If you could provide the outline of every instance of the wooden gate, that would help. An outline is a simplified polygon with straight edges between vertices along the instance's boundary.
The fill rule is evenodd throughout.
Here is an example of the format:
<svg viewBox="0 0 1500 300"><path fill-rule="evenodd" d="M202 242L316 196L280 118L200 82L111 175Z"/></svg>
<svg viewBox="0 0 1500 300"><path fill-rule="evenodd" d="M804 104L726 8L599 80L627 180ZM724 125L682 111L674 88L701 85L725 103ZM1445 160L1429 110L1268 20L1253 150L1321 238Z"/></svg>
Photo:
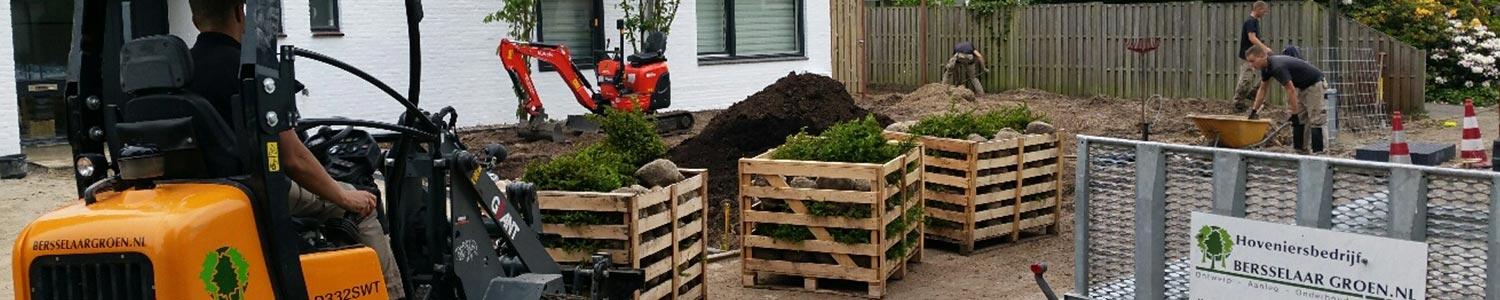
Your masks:
<svg viewBox="0 0 1500 300"><path fill-rule="evenodd" d="M865 36L865 5L863 0L831 0L830 7L832 34L831 46L833 78L845 84L847 90L852 94L859 94L865 91L866 84L865 79L866 69L864 44Z"/></svg>

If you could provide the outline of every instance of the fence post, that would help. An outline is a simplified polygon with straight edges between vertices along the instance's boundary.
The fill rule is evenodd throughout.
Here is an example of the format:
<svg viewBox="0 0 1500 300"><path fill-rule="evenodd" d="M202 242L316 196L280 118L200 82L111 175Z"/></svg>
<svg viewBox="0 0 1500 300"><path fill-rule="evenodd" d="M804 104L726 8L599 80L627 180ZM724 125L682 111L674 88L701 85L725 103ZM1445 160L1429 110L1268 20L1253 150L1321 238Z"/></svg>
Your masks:
<svg viewBox="0 0 1500 300"><path fill-rule="evenodd" d="M1298 187L1296 209L1296 224L1300 226L1321 228L1326 229L1331 227L1332 192L1333 188L1332 171L1327 161L1304 158L1299 160L1298 173Z"/></svg>
<svg viewBox="0 0 1500 300"><path fill-rule="evenodd" d="M1486 252L1486 270L1485 291L1486 295L1485 299L1500 299L1500 286L1495 285L1500 277L1500 250L1491 250ZM1486 237L1487 249L1500 249L1500 221L1496 221L1493 215L1488 221L1487 239ZM1500 211L1500 176L1496 176L1491 178L1491 187L1489 195L1489 211L1492 212Z"/></svg>
<svg viewBox="0 0 1500 300"><path fill-rule="evenodd" d="M1074 290L1077 295L1088 296L1089 266L1088 252L1090 247L1088 221L1089 215L1089 188L1088 184L1090 155L1089 154L1089 144L1087 139L1078 139L1076 147L1077 151L1074 192L1075 198L1075 253Z"/></svg>
<svg viewBox="0 0 1500 300"><path fill-rule="evenodd" d="M1426 241L1427 192L1427 179L1421 170L1402 168L1392 168L1389 180L1390 217L1388 235L1393 238L1416 241Z"/></svg>
<svg viewBox="0 0 1500 300"><path fill-rule="evenodd" d="M1165 206L1166 160L1162 147L1154 144L1137 144L1136 149L1136 182L1134 267L1135 279L1135 300L1152 300L1165 299Z"/></svg>
<svg viewBox="0 0 1500 300"><path fill-rule="evenodd" d="M920 67L919 74L920 81L918 87L930 83L928 75L928 70L930 67L928 59L928 53L929 47L928 43L930 10L929 10L928 1L922 0L920 6L919 37L919 53L918 57L919 61L917 65Z"/></svg>
<svg viewBox="0 0 1500 300"><path fill-rule="evenodd" d="M1242 155L1231 152L1214 152L1212 186L1213 212L1222 216L1241 217L1246 215L1245 189L1247 170Z"/></svg>

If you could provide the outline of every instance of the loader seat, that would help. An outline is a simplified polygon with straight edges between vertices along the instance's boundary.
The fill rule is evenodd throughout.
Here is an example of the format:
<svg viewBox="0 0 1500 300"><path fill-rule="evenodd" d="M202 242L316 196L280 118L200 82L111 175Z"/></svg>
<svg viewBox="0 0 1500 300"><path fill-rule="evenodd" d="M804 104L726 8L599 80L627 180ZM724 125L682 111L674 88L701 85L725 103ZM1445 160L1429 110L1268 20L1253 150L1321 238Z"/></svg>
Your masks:
<svg viewBox="0 0 1500 300"><path fill-rule="evenodd" d="M192 81L194 66L187 46L179 37L168 35L157 35L135 39L121 48L121 89L132 98L122 105L120 122L117 127L122 145L122 159L129 159L131 155L146 155L161 156L164 163L159 179L205 179L229 177L244 174L242 163L236 152L236 137L232 128L204 97L184 89Z"/></svg>
<svg viewBox="0 0 1500 300"><path fill-rule="evenodd" d="M642 52L628 56L627 59L632 65L636 66L666 61L665 55L666 39L665 35L660 32L650 32L643 41Z"/></svg>

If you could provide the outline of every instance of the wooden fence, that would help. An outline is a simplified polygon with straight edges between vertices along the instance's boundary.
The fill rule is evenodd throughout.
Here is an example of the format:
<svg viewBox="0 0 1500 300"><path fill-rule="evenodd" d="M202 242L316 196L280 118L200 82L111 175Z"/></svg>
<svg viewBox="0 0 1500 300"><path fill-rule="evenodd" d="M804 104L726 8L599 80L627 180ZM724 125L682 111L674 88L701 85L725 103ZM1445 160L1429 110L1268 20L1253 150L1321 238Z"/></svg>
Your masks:
<svg viewBox="0 0 1500 300"><path fill-rule="evenodd" d="M1104 95L1132 97L1155 94L1173 98L1231 99L1240 62L1235 53L1238 49L1240 25L1248 15L1250 3L1210 4L1195 2L1119 5L1103 3L1038 5L985 14L962 7L866 7L865 26L859 34L865 36L866 63L863 84L872 89L906 90L941 80L941 67L956 42L971 41L986 55L991 73L982 78L987 90L1034 88L1075 95ZM1322 7L1312 2L1273 2L1270 13L1263 19L1262 30L1266 43L1274 48L1301 46L1310 62L1320 63L1327 47L1373 49L1373 53L1384 53L1382 62L1383 95L1387 108L1411 112L1420 112L1424 100L1426 52L1404 44L1373 29L1346 18L1340 18L1339 42L1326 45L1328 20ZM1160 38L1160 48L1143 56L1127 50L1125 44L1135 38ZM851 66L835 62L835 74L839 74ZM920 34L924 19L927 24L925 37ZM834 31L852 30L835 26ZM834 48L848 47L846 42Z"/></svg>

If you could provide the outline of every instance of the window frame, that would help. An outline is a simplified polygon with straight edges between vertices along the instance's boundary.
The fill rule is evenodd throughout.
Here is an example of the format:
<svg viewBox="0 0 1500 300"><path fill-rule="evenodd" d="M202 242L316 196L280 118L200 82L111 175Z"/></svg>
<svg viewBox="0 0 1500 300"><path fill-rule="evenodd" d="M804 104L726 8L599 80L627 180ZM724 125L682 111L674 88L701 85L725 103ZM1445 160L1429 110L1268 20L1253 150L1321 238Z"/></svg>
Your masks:
<svg viewBox="0 0 1500 300"><path fill-rule="evenodd" d="M596 50L608 51L610 45L605 45L604 29L603 25L604 11L603 0L590 0L592 24L588 25L590 33L590 42L596 47L601 47ZM597 48L581 49L576 49L569 47L570 52L575 56L572 62L578 70L586 70L595 69L601 57L597 57L594 52ZM537 1L534 5L533 10L536 14L536 24L534 28L534 41L543 43L544 31L543 21L545 17L541 5L542 1ZM556 71L556 67L545 63L538 63L538 69L542 72L547 72ZM588 57L583 61L578 60L577 53L584 53ZM587 52L579 52L581 50Z"/></svg>
<svg viewBox="0 0 1500 300"><path fill-rule="evenodd" d="M310 31L312 31L314 36L342 36L341 27L341 6L338 0L324 0L331 2L331 11L330 15L332 26L322 26L315 24L311 14L314 8L312 7L313 1L308 1L309 7L309 19Z"/></svg>
<svg viewBox="0 0 1500 300"><path fill-rule="evenodd" d="M796 25L795 29L797 50L793 52L742 55L737 53L735 29L735 13L734 6L736 0L723 0L725 9L724 44L724 51L716 52L698 52L698 59L699 63L718 64L724 64L742 62L777 61L805 59L807 51L806 36L806 13L805 0L794 0Z"/></svg>

